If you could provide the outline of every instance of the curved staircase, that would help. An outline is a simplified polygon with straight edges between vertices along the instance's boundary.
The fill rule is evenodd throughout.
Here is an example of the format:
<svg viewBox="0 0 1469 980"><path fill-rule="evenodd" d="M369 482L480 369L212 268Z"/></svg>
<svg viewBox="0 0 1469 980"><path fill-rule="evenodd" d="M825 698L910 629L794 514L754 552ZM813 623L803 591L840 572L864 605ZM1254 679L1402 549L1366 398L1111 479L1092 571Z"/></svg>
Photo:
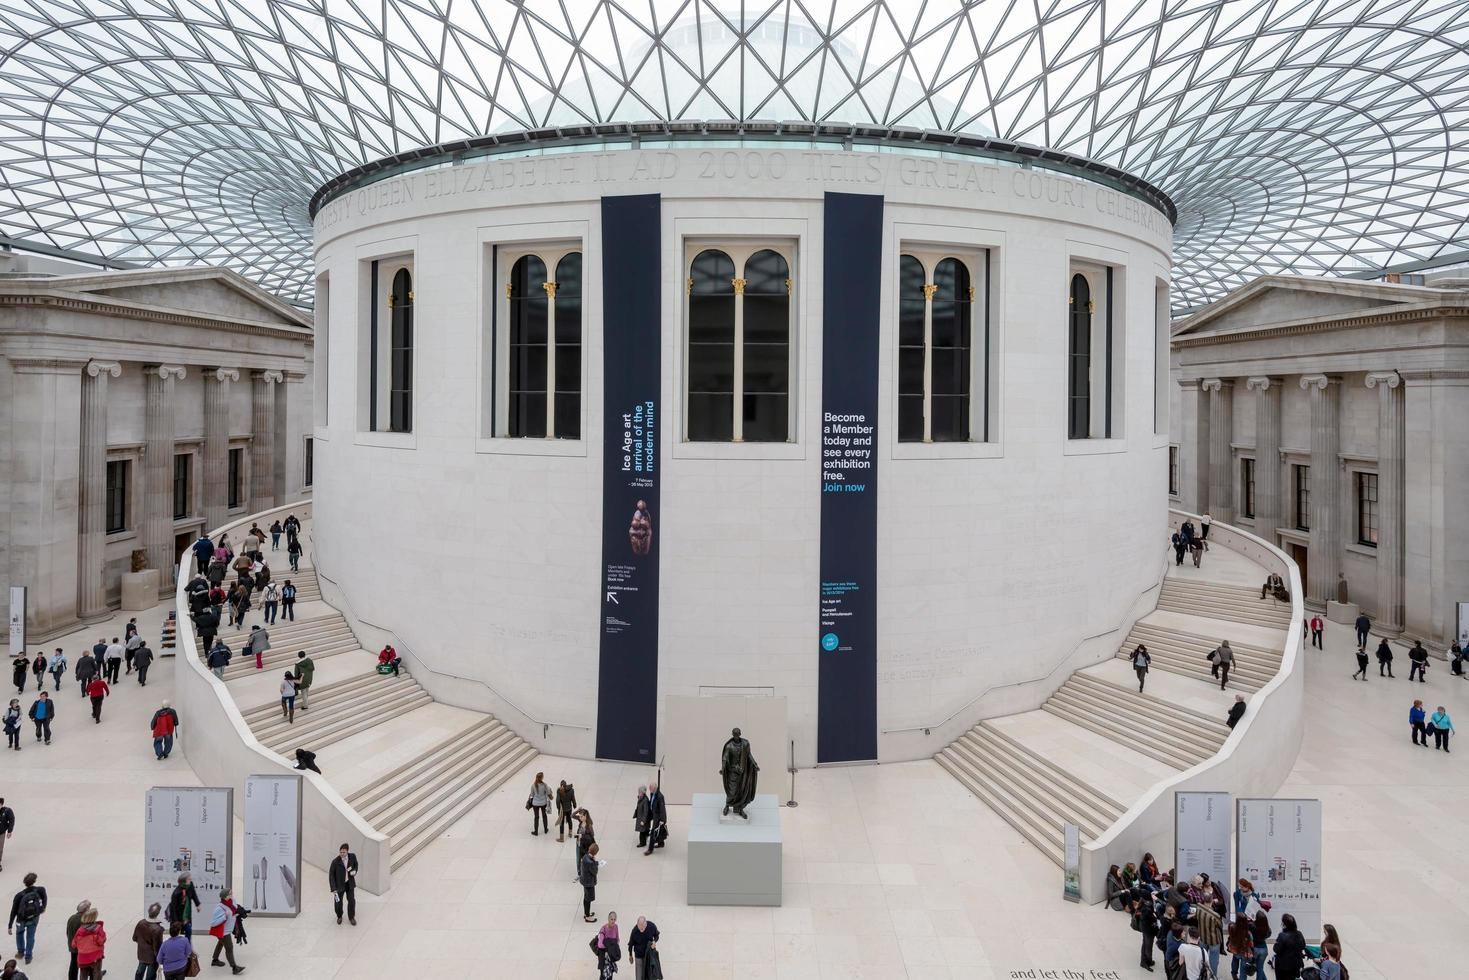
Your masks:
<svg viewBox="0 0 1469 980"><path fill-rule="evenodd" d="M1170 566L1154 612L1138 620L1112 659L1075 672L1035 711L985 720L937 753L934 760L1057 864L1063 862L1063 823L1077 823L1083 843L1099 837L1157 780L1200 764L1220 750L1230 733L1224 719L1237 693L1249 695L1263 687L1279 671L1291 608L1259 597L1258 588L1207 579L1209 559L1203 572ZM1206 655L1227 638L1236 657L1226 690L1221 691ZM1146 645L1152 659L1145 692L1139 693L1129 657L1139 642ZM1232 576L1241 577L1252 563L1231 553ZM1211 553L1218 562L1222 548L1216 545Z"/></svg>

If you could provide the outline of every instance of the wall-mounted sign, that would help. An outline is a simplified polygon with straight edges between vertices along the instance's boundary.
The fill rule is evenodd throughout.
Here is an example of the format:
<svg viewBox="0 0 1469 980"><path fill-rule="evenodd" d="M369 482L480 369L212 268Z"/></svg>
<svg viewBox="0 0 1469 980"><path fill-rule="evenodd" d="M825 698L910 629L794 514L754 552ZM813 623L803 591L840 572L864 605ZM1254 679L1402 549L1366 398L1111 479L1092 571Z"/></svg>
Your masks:
<svg viewBox="0 0 1469 980"><path fill-rule="evenodd" d="M235 895L237 902L247 903L255 915L293 917L300 913L302 777L298 775L256 775L247 776L245 787L244 818L244 870L241 879L249 881L250 893Z"/></svg>
<svg viewBox="0 0 1469 980"><path fill-rule="evenodd" d="M143 909L155 901L165 908L181 874L190 873L203 909L195 915L208 916L222 888L232 888L233 789L226 787L153 787L147 791L145 805L145 864Z"/></svg>

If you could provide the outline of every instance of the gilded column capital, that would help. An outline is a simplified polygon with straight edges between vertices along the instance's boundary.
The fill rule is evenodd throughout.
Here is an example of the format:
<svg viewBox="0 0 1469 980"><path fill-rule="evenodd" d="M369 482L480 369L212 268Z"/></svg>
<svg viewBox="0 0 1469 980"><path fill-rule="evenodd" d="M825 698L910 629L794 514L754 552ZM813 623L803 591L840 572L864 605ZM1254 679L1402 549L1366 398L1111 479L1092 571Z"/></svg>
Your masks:
<svg viewBox="0 0 1469 980"><path fill-rule="evenodd" d="M1399 387L1403 382L1397 371L1387 371L1385 372L1370 372L1366 375L1365 382L1366 387L1370 389L1375 388L1379 385L1384 385L1390 389Z"/></svg>
<svg viewBox="0 0 1469 980"><path fill-rule="evenodd" d="M925 299L931 301L938 288L937 284L924 284L922 288Z"/></svg>
<svg viewBox="0 0 1469 980"><path fill-rule="evenodd" d="M1246 384L1247 390L1259 391L1263 392L1268 390L1273 387L1279 388L1283 385L1280 379L1267 376L1253 376L1246 379Z"/></svg>
<svg viewBox="0 0 1469 980"><path fill-rule="evenodd" d="M1329 386L1340 384L1341 379L1336 376L1321 374L1314 374L1310 375L1302 375L1299 381L1302 390L1308 390L1314 388L1325 391Z"/></svg>
<svg viewBox="0 0 1469 980"><path fill-rule="evenodd" d="M95 360L88 362L84 370L87 376L95 378L105 373L111 377L116 378L121 375L121 366L118 362Z"/></svg>
<svg viewBox="0 0 1469 980"><path fill-rule="evenodd" d="M734 291L737 296L741 296L744 294L747 283L747 279L743 278L735 278L731 280Z"/></svg>

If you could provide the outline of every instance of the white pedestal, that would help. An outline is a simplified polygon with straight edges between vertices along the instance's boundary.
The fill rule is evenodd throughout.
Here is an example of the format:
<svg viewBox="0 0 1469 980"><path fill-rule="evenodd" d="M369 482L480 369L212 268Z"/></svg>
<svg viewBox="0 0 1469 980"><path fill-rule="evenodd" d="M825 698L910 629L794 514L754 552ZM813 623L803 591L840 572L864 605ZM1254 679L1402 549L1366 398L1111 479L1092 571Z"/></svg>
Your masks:
<svg viewBox="0 0 1469 980"><path fill-rule="evenodd" d="M1341 624L1353 625L1361 611L1356 603L1339 603L1333 600L1327 600L1327 617L1328 621Z"/></svg>
<svg viewBox="0 0 1469 980"><path fill-rule="evenodd" d="M146 569L136 572L125 572L121 577L121 610L132 611L148 609L157 603L159 594L159 571L155 569Z"/></svg>
<svg viewBox="0 0 1469 980"><path fill-rule="evenodd" d="M724 794L697 793L693 795L689 822L687 896L688 905L780 906L782 898L782 835L779 809L774 794L759 794L746 809L748 820L734 816L722 817Z"/></svg>

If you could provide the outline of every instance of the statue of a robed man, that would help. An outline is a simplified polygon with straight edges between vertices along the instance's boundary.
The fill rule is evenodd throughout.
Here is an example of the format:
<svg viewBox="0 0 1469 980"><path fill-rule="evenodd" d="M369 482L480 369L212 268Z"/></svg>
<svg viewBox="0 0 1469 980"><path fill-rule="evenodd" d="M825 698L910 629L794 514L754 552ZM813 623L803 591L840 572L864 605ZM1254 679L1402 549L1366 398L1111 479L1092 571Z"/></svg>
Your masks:
<svg viewBox="0 0 1469 980"><path fill-rule="evenodd" d="M721 773L726 795L726 803L722 814L727 815L733 810L736 815L748 820L744 809L756 796L758 766L752 758L750 741L742 738L740 728L734 728L730 739L724 744L721 761Z"/></svg>

